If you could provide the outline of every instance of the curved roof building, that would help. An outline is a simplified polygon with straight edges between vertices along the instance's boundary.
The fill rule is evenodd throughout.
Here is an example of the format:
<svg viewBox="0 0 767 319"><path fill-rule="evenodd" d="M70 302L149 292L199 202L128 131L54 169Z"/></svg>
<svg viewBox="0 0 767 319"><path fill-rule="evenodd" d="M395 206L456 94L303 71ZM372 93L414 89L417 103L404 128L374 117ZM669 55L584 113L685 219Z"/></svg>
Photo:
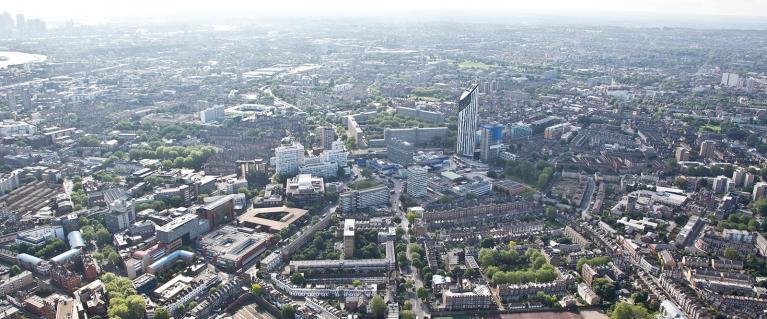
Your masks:
<svg viewBox="0 0 767 319"><path fill-rule="evenodd" d="M85 243L81 234L80 231L71 231L67 236L68 241L70 246L72 249L81 248L85 246Z"/></svg>
<svg viewBox="0 0 767 319"><path fill-rule="evenodd" d="M147 271L150 273L154 273L159 270L163 268L172 262L179 258L187 259L188 260L194 257L195 253L183 250L176 250L170 254L161 258L147 267Z"/></svg>
<svg viewBox="0 0 767 319"><path fill-rule="evenodd" d="M43 261L43 260L37 257L27 254L24 253L17 255L17 259L22 263L32 265L36 265Z"/></svg>
<svg viewBox="0 0 767 319"><path fill-rule="evenodd" d="M72 249L51 258L50 261L59 264L61 264L73 257L80 255L81 251L80 249L72 248Z"/></svg>

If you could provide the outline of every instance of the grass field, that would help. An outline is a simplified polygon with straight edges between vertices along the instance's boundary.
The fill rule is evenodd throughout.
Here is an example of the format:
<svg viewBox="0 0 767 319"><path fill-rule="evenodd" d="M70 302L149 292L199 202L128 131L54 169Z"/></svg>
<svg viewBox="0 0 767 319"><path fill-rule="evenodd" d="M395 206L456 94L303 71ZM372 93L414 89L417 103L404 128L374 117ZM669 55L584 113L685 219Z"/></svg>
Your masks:
<svg viewBox="0 0 767 319"><path fill-rule="evenodd" d="M489 69L494 66L485 63L465 60L460 63L459 64L459 68L464 69L480 69L485 70Z"/></svg>
<svg viewBox="0 0 767 319"><path fill-rule="evenodd" d="M716 133L720 133L721 131L721 127L718 125L707 124L701 127L700 128L701 131L708 131Z"/></svg>

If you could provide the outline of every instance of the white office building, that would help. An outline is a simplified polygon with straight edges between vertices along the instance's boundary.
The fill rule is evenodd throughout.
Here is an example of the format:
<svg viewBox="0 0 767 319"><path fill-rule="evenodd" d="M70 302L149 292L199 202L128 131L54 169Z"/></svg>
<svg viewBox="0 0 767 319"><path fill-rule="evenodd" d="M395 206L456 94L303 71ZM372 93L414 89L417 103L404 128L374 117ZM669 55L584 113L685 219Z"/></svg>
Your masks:
<svg viewBox="0 0 767 319"><path fill-rule="evenodd" d="M303 164L304 156L304 148L301 144L297 144L279 146L275 150L275 158L276 162L275 165L277 173L283 176L292 177L299 173L299 167Z"/></svg>
<svg viewBox="0 0 767 319"><path fill-rule="evenodd" d="M200 121L204 124L212 123L217 122L222 122L225 118L225 106L215 106L204 110L199 113L200 117Z"/></svg>
<svg viewBox="0 0 767 319"><path fill-rule="evenodd" d="M308 174L325 178L337 177L338 165L334 162L320 162L318 163L314 163L302 165L299 170L300 174Z"/></svg>
<svg viewBox="0 0 767 319"><path fill-rule="evenodd" d="M407 185L407 194L414 197L422 197L427 194L428 174L428 170L422 167L418 166L412 166L408 168Z"/></svg>

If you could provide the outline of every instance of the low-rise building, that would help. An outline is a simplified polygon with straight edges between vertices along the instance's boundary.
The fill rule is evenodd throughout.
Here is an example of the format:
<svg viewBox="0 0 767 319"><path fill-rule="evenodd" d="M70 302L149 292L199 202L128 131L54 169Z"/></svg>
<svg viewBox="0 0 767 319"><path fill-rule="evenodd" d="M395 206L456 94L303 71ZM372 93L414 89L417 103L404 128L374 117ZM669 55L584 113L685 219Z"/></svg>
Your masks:
<svg viewBox="0 0 767 319"><path fill-rule="evenodd" d="M216 265L228 269L237 270L252 261L257 257L262 254L273 241L274 236L267 233L256 232L251 229L242 228L238 228L231 226L225 226L203 236L198 243L204 256Z"/></svg>
<svg viewBox="0 0 767 319"><path fill-rule="evenodd" d="M324 182L322 177L316 177L311 174L305 174L303 173L287 180L286 184L285 193L288 200L300 206L306 206L316 204L322 202L325 190L324 187Z"/></svg>
<svg viewBox="0 0 767 319"><path fill-rule="evenodd" d="M442 301L443 307L447 310L462 310L485 309L490 309L493 304L490 290L487 286L481 285L469 290L463 290L453 289L447 290L442 293Z"/></svg>

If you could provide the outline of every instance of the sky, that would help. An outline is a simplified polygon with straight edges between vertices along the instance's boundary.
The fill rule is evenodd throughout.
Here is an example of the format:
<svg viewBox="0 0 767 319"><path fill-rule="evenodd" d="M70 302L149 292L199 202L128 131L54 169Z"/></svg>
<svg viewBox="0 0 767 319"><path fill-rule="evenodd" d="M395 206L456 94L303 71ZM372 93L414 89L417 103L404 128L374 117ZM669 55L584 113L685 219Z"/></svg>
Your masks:
<svg viewBox="0 0 767 319"><path fill-rule="evenodd" d="M418 13L426 15L437 10L446 12L473 11L502 12L521 12L571 14L602 12L653 14L666 15L695 15L756 16L767 17L767 0L505 0L302 0L87 0L4 0L0 4L0 11L7 11L13 14L22 13L29 17L48 19L85 19L106 21L115 19L135 17L153 17L218 16L251 14L255 16L270 15L308 14L325 16L340 15L367 14L373 15L400 12Z"/></svg>

